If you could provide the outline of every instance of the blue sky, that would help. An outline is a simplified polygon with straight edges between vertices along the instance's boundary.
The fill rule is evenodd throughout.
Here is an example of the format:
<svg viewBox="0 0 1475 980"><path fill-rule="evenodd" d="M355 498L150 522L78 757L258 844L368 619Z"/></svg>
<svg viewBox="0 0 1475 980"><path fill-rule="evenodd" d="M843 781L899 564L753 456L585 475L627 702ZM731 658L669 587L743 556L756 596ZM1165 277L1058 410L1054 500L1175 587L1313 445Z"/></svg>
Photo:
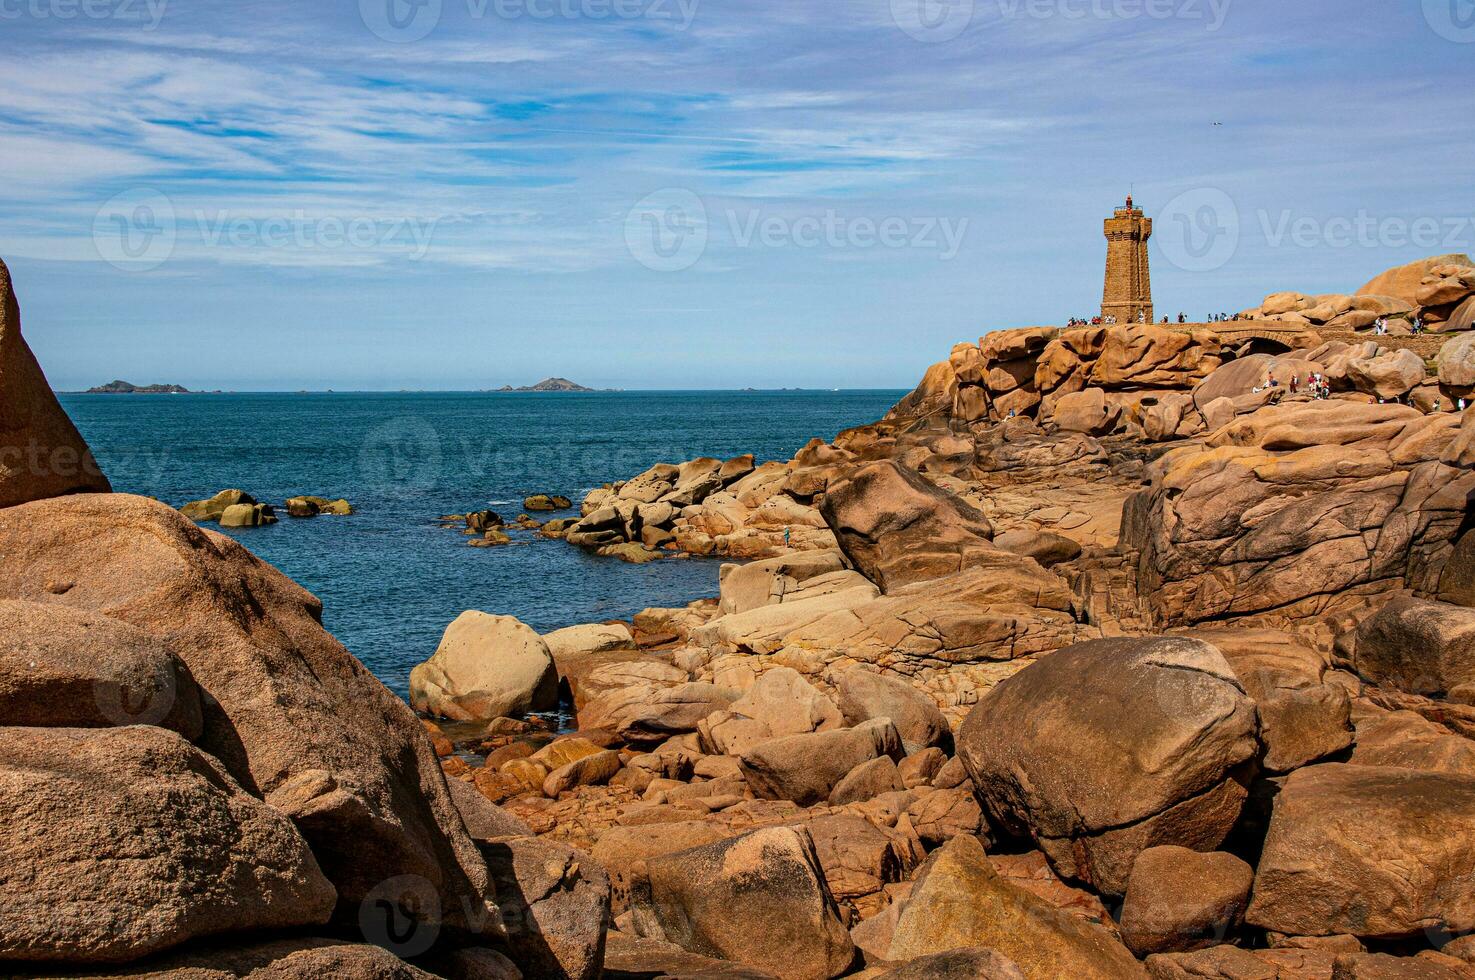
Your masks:
<svg viewBox="0 0 1475 980"><path fill-rule="evenodd" d="M559 375L610 387L908 387L955 343L1001 327L1057 322L1099 307L1104 246L1100 222L1130 188L1159 224L1152 255L1159 313L1242 310L1272 290L1352 291L1383 268L1422 256L1475 249L1475 135L1468 122L1475 11L1472 0L442 0L192 0L0 0L0 250L18 283L26 334L57 388L80 388L117 377L211 389L483 388Z"/></svg>

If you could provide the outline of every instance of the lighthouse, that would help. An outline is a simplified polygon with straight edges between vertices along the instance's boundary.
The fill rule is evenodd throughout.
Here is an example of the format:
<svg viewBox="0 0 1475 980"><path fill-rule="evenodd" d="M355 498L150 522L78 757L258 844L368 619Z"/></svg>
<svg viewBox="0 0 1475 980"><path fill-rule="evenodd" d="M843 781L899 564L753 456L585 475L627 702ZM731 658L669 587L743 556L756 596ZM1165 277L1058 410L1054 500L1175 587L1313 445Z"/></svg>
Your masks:
<svg viewBox="0 0 1475 980"><path fill-rule="evenodd" d="M1148 252L1148 241L1152 233L1152 222L1128 195L1125 206L1115 209L1113 216L1105 220L1104 229L1108 244L1102 314L1107 321L1119 324L1152 323L1154 318Z"/></svg>

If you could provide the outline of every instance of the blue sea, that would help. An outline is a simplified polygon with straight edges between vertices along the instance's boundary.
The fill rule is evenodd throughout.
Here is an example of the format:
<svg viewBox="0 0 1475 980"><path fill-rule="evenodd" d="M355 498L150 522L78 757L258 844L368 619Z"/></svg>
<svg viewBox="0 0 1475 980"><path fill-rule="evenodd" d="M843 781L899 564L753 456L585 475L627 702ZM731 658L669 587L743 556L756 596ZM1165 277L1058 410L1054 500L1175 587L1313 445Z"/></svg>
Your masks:
<svg viewBox="0 0 1475 980"><path fill-rule="evenodd" d="M563 494L577 503L590 488L632 476L656 462L753 452L760 460L787 460L813 436L830 439L843 429L876 420L905 393L900 391L831 392L425 393L254 393L207 395L62 395L62 401L118 491L154 496L174 506L236 487L275 505L298 493L348 498L359 511L353 517L286 518L273 527L226 531L322 599L326 626L390 688L404 696L410 669L433 652L446 625L467 608L515 616L541 632L579 623L629 617L646 607L680 605L717 592L715 562L674 560L636 566L517 531L512 547L471 549L465 535L436 525L440 515L490 508L510 520L522 512L522 498L535 493Z"/></svg>

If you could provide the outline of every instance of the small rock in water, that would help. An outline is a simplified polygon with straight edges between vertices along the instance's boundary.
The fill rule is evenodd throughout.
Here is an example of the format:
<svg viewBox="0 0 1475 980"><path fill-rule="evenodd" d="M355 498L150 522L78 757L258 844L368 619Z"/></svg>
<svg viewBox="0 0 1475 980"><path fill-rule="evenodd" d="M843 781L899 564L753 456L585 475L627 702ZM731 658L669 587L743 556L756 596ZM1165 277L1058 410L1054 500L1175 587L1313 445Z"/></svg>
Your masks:
<svg viewBox="0 0 1475 980"><path fill-rule="evenodd" d="M536 512L548 512L572 509L573 503L568 497L559 495L538 494L524 498L524 510Z"/></svg>
<svg viewBox="0 0 1475 980"><path fill-rule="evenodd" d="M339 516L348 516L354 514L354 507L345 499L331 500L325 497L310 495L301 495L290 498L285 502L288 515L295 518L304 518L317 516L321 514Z"/></svg>
<svg viewBox="0 0 1475 980"><path fill-rule="evenodd" d="M644 564L662 559L662 554L639 543L629 543L610 545L599 549L598 554L605 557L615 557L627 562L637 564Z"/></svg>
<svg viewBox="0 0 1475 980"><path fill-rule="evenodd" d="M274 507L267 504L253 504L241 503L228 506L219 517L220 526L237 528L266 526L277 523Z"/></svg>
<svg viewBox="0 0 1475 980"><path fill-rule="evenodd" d="M257 501L253 496L238 489L221 490L211 498L189 502L180 507L180 512L197 523L218 522L229 507L240 505L254 505Z"/></svg>
<svg viewBox="0 0 1475 980"><path fill-rule="evenodd" d="M469 512L463 517L467 530L476 533L483 533L493 528L502 526L504 522L496 512L488 510Z"/></svg>

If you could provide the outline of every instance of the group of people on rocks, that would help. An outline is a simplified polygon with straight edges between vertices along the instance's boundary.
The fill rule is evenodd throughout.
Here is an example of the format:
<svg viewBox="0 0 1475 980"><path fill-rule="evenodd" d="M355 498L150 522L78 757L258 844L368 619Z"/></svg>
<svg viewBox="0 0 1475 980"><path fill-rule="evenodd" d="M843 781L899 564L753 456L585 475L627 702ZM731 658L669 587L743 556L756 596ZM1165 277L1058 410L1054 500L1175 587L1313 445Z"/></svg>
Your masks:
<svg viewBox="0 0 1475 980"><path fill-rule="evenodd" d="M1331 392L1329 383L1325 377L1318 372L1313 372L1308 379L1308 390L1311 397L1315 400L1325 400L1330 398ZM1293 385L1292 394L1297 393L1297 387ZM1293 378L1293 382L1299 381L1297 378Z"/></svg>
<svg viewBox="0 0 1475 980"><path fill-rule="evenodd" d="M1331 394L1329 382L1320 372L1313 372L1307 379L1305 384L1306 392L1313 400L1327 400ZM1252 393L1257 394L1267 389L1281 387L1272 370L1267 375L1267 379L1265 383L1252 389ZM1292 375L1287 390L1292 397L1301 393L1302 383L1300 375Z"/></svg>
<svg viewBox="0 0 1475 980"><path fill-rule="evenodd" d="M1067 328L1076 328L1090 326L1112 326L1118 323L1117 317L1109 315L1098 315L1089 319L1082 317L1072 316L1068 319ZM1212 323L1233 322L1239 321L1243 318L1241 314L1218 313L1209 315L1204 322ZM1148 323L1146 312L1140 310L1136 322L1140 324ZM1186 313L1180 312L1177 316L1177 324L1185 324L1189 322ZM1165 325L1170 324L1170 317L1164 316L1160 322Z"/></svg>
<svg viewBox="0 0 1475 980"><path fill-rule="evenodd" d="M1389 331L1389 322L1387 316L1381 316L1374 322L1373 333L1379 336L1387 335ZM1426 328L1422 317L1416 315L1410 325L1411 333L1416 336L1422 334Z"/></svg>

